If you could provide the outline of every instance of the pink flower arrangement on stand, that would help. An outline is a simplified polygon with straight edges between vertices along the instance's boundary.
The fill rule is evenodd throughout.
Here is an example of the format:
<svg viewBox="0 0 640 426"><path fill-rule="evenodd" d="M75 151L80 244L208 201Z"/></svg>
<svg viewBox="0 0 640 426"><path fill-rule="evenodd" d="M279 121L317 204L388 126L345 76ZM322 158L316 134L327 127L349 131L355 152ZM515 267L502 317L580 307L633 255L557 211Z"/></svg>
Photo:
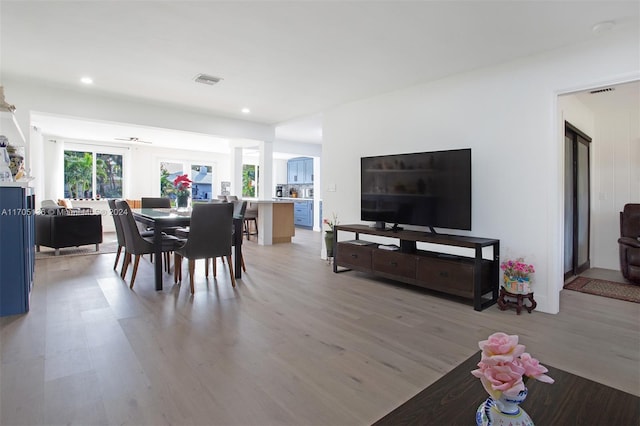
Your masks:
<svg viewBox="0 0 640 426"><path fill-rule="evenodd" d="M488 339L479 342L479 346L482 351L481 360L478 364L478 368L470 373L479 378L486 391L496 400L500 398L502 394L509 397L514 397L526 389L523 376L535 379L545 383L554 383L553 379L545 374L548 370L527 352L524 345L518 344L518 336L498 332L491 335Z"/></svg>

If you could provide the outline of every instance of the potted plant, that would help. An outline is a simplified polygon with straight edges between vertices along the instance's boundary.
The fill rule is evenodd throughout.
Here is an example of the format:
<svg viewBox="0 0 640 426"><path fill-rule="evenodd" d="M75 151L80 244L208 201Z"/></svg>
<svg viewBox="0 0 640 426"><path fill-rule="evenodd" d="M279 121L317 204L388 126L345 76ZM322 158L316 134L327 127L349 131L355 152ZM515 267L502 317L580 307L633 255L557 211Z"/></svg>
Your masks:
<svg viewBox="0 0 640 426"><path fill-rule="evenodd" d="M327 255L327 258L330 258L334 256L333 251L334 230L334 226L338 224L337 215L333 212L331 220L325 218L322 222L330 228L325 233L325 243Z"/></svg>

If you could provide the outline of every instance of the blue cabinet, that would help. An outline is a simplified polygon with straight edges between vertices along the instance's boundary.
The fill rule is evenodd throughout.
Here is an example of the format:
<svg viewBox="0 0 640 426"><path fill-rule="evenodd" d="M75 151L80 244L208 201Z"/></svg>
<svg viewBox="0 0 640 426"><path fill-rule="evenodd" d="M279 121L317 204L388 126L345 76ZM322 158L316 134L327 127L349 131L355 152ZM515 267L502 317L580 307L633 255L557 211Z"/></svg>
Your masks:
<svg viewBox="0 0 640 426"><path fill-rule="evenodd" d="M287 176L288 184L309 184L313 183L314 176L313 163L313 158L301 157L289 160L287 164Z"/></svg>
<svg viewBox="0 0 640 426"><path fill-rule="evenodd" d="M1 186L0 191L0 273L1 277L0 286L0 316L5 316L26 313L29 309L29 298L34 276L35 260L35 224L34 220L35 198L31 188L15 186Z"/></svg>
<svg viewBox="0 0 640 426"><path fill-rule="evenodd" d="M295 226L299 226L313 228L313 201L294 201L294 222Z"/></svg>

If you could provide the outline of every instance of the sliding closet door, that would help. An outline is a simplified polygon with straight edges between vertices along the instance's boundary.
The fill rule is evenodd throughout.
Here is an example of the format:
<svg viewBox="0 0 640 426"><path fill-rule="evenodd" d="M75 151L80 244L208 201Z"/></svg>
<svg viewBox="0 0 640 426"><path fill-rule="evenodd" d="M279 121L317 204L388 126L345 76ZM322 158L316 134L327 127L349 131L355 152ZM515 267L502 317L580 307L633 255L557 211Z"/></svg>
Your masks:
<svg viewBox="0 0 640 426"><path fill-rule="evenodd" d="M565 254L564 269L565 277L579 274L590 267L589 251L590 247L590 149L591 139L569 123L565 123Z"/></svg>

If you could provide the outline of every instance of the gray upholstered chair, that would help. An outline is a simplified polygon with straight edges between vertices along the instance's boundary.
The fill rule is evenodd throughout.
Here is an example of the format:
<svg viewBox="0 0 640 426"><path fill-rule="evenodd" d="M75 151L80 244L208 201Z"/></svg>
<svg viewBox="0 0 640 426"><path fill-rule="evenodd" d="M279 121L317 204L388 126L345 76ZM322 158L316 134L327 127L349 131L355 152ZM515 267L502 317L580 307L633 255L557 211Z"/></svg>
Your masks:
<svg viewBox="0 0 640 426"><path fill-rule="evenodd" d="M147 209L164 208L171 208L171 199L167 197L141 197L141 209L149 208ZM141 232L141 236L153 236L153 228L145 227L141 224L137 223L138 228ZM176 235L176 230L180 227L170 227L163 229L163 232L170 235ZM167 273L170 269L170 253L166 253L164 258L165 266ZM153 261L153 256L150 257Z"/></svg>
<svg viewBox="0 0 640 426"><path fill-rule="evenodd" d="M166 197L141 197L141 208L171 208L171 199Z"/></svg>
<svg viewBox="0 0 640 426"><path fill-rule="evenodd" d="M248 241L251 235L258 235L258 226L257 222L258 216L258 205L254 203L249 205L248 204L244 217L244 231ZM251 232L251 222L253 222L255 232Z"/></svg>
<svg viewBox="0 0 640 426"><path fill-rule="evenodd" d="M116 270L119 259L123 248L125 249L125 253L123 257L123 265L121 269L121 274L124 269L124 259L126 256L125 237L123 227L117 211L116 203L115 199L107 199L110 211L114 222L116 232L118 247L114 264L113 269Z"/></svg>
<svg viewBox="0 0 640 426"><path fill-rule="evenodd" d="M174 279L176 283L182 280L182 270L181 266L183 257L189 259L190 290L194 294L194 283L195 259L205 259L206 269L205 273L208 277L208 259L222 256L226 257L233 288L236 284L231 258L232 244L233 204L229 203L208 203L194 205L192 211L189 235L184 245L175 250L175 264ZM216 276L216 267L214 261L213 265L214 277Z"/></svg>
<svg viewBox="0 0 640 426"><path fill-rule="evenodd" d="M125 278L128 267L131 262L131 255L135 256L134 266L130 283L130 288L133 288L141 255L146 254L152 254L155 250L154 241L152 237L141 237L134 218L128 203L124 201L119 200L115 202L117 213L120 219L124 233L126 250L125 261L122 274ZM161 252L167 252L174 251L181 241L177 237L164 234L162 236L162 245Z"/></svg>
<svg viewBox="0 0 640 426"><path fill-rule="evenodd" d="M234 206L233 215L233 219L242 221L244 224L244 218L248 203L247 201L238 200L232 202ZM235 227L232 222L232 246L235 247ZM244 256L242 254L241 258L241 262L242 270L246 273L246 269L244 260ZM213 259L214 265L216 260L217 259Z"/></svg>
<svg viewBox="0 0 640 426"><path fill-rule="evenodd" d="M626 204L620 214L620 237L618 240L621 271L624 277L628 280L636 284L640 284L640 204Z"/></svg>

